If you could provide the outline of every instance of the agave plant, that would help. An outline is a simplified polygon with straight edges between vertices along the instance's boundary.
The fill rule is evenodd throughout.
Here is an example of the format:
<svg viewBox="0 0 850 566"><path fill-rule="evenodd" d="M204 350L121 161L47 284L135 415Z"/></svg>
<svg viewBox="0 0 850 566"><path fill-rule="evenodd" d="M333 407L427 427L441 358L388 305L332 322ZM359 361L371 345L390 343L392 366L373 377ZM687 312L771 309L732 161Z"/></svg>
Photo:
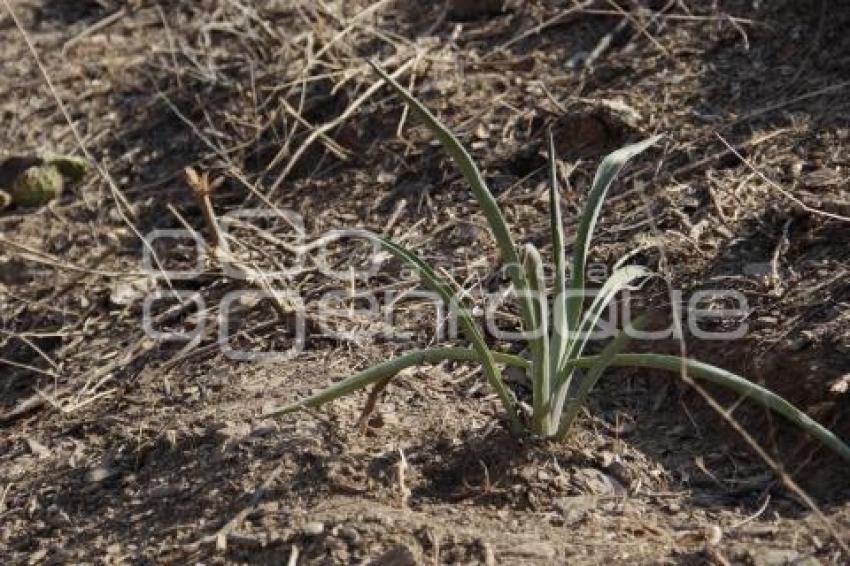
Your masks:
<svg viewBox="0 0 850 566"><path fill-rule="evenodd" d="M455 136L433 114L375 63L373 68L428 126L466 179L487 220L516 295L531 359L491 350L471 313L460 304L452 285L413 252L384 237L366 233L391 254L418 272L422 280L454 311L464 335L473 347L438 347L415 351L366 369L294 404L273 409L265 416L274 416L319 406L374 383L386 381L404 368L450 360L479 363L487 380L503 404L510 423L515 430L525 429L539 436L560 439L567 435L580 409L604 371L610 367L638 367L664 370L723 386L778 413L850 461L850 449L841 439L773 392L738 375L693 359L650 353L622 353L630 338L624 330L596 355L585 355L588 340L605 309L619 292L652 275L651 270L634 264L616 269L597 292L586 310L585 267L592 236L608 189L627 161L656 143L658 136L621 148L604 158L596 173L577 230L568 278L552 133L548 135L549 200L554 279L553 299L548 301L541 253L530 243L518 249L499 206L474 161ZM531 375L532 401L529 418L502 379L501 364L522 368Z"/></svg>

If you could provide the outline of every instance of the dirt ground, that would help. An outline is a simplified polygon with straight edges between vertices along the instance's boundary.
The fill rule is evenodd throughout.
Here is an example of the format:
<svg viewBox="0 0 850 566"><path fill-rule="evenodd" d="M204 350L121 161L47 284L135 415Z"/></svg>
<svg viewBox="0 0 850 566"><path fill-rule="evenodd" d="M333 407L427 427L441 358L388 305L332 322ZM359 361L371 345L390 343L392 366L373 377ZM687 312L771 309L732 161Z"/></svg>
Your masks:
<svg viewBox="0 0 850 566"><path fill-rule="evenodd" d="M433 342L436 316L414 293L402 298L392 333L346 298L330 329L315 323L327 293L360 290L411 292L418 287L391 261L367 280L345 277L352 263L367 267L368 249L343 239L296 261L291 247L342 228L366 228L402 239L476 295L500 284L496 249L468 187L427 133L376 80L365 59L380 61L450 125L478 160L519 241L533 241L548 252L543 134L550 124L558 140L567 231L570 235L597 163L608 151L656 132L666 137L627 168L604 209L591 256L608 268L626 254L664 274L686 299L702 289L735 290L747 298L747 313L715 323L714 331L748 325L746 336L730 342L686 338L687 354L748 376L784 395L846 440L850 438L850 33L850 4L825 0L508 2L312 1L262 0L9 2L41 58L52 92L3 1L0 14L0 158L47 150L81 155L80 140L101 166L46 207L11 206L0 212L0 564L78 563L449 564L847 564L850 535L850 476L843 462L788 425L717 389L708 390L815 502L814 511L691 389L671 377L641 370L612 370L566 443L548 443L507 433L499 404L474 366L445 365L408 370L390 385L364 428L357 425L367 397L361 392L315 411L273 420L260 418L265 408L291 402L363 367ZM297 293L306 309L304 350L290 360L235 359L217 341L228 294L250 286L210 259L195 276L168 279L146 275L144 258L168 270L191 269L198 256L187 238L141 243L151 231L191 229L211 237L183 174L188 165L220 182L211 198L217 216L260 209L232 226L232 257L270 273L267 285ZM298 345L291 316L248 297L230 304L232 347L257 354ZM152 338L144 327L146 298L159 289L164 298L146 305L156 331L203 330L195 342ZM648 305L669 308L665 286L658 282L643 291ZM530 394L525 376L507 375L521 399ZM203 300L203 308L168 295L172 289ZM678 342L637 345L679 353Z"/></svg>

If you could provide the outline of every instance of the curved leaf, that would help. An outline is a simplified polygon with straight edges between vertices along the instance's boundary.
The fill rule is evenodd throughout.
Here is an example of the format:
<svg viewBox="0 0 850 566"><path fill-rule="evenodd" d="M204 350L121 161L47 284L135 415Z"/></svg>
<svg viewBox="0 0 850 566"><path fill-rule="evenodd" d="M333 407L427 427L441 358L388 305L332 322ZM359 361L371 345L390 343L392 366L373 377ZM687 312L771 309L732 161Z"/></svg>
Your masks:
<svg viewBox="0 0 850 566"><path fill-rule="evenodd" d="M585 283L585 272L587 255L592 237L604 200L613 181L625 165L628 160L642 152L658 141L661 136L654 136L643 141L619 149L605 157L596 172L588 197L581 220L577 229L573 255L572 276L570 288L573 292L567 299L567 315L570 328L576 328L580 319L583 302L583 297L579 292L583 290Z"/></svg>
<svg viewBox="0 0 850 566"><path fill-rule="evenodd" d="M548 436L550 432L550 422L548 418L548 406L551 396L548 320L549 316L542 259L539 252L533 244L526 244L525 249L524 265L529 286L528 292L532 301L535 324L533 328L526 330L532 334L528 339L530 349L532 353L532 427L535 432Z"/></svg>
<svg viewBox="0 0 850 566"><path fill-rule="evenodd" d="M741 376L709 364L693 359L674 356L648 353L649 354L616 354L610 362L610 367L641 367L659 369L679 374L684 367L690 377L710 382L735 392L762 405L780 415L834 451L845 459L850 461L850 447L833 433L812 419L805 413L775 393ZM568 365L574 367L591 368L603 361L598 356L588 356L569 361Z"/></svg>
<svg viewBox="0 0 850 566"><path fill-rule="evenodd" d="M642 266L634 265L619 268L611 275L597 292L594 299L577 328L569 344L568 351L563 361L562 367L557 370L554 389L555 398L553 402L554 410L559 413L565 401L566 395L571 385L572 371L569 366L570 361L581 356L592 333L603 313L618 292L629 287L635 280L653 275L650 270Z"/></svg>
<svg viewBox="0 0 850 566"><path fill-rule="evenodd" d="M478 355L486 378L501 400L513 425L519 427L514 399L502 380L501 373L497 367L490 351L477 325L469 312L455 300L455 293L446 281L435 272L431 267L412 252L385 238L372 236L384 249L415 269L422 277L427 285L433 290L438 293L449 308L455 308L460 323L465 335Z"/></svg>
<svg viewBox="0 0 850 566"><path fill-rule="evenodd" d="M551 416L560 424L556 435L559 439L565 437L569 431L580 409L585 403L590 393L604 372L611 364L619 353L627 346L631 339L625 328L614 339L606 345L597 357L597 363L591 366L586 375L581 379L575 394L566 404L566 412L561 417L560 406L558 413ZM638 318L631 326L636 327L641 325L642 319ZM569 396L570 391L566 390L565 396Z"/></svg>
<svg viewBox="0 0 850 566"><path fill-rule="evenodd" d="M446 360L473 362L480 362L479 353L473 349L458 347L419 350L397 357L359 372L315 394L291 404L273 408L261 416L265 417L279 416L308 408L315 408L394 375L406 368L426 364L436 364ZM513 355L491 351L492 358L498 363L527 369L531 366L528 361Z"/></svg>
<svg viewBox="0 0 850 566"><path fill-rule="evenodd" d="M552 131L550 127L547 132L548 150L550 227L552 243L552 251L554 267L554 295L552 311L552 334L550 342L550 368L553 373L562 365L569 337L569 326L566 314L566 263L564 247L564 236L557 176L555 148Z"/></svg>
<svg viewBox="0 0 850 566"><path fill-rule="evenodd" d="M534 323L531 302L521 297L529 287L521 266L514 241L498 203L487 186L483 176L472 158L454 134L445 126L420 102L406 89L374 62L368 62L381 77L410 107L425 123L442 145L469 184L477 201L481 207L491 229L512 282L520 298L521 315L526 328L532 328Z"/></svg>

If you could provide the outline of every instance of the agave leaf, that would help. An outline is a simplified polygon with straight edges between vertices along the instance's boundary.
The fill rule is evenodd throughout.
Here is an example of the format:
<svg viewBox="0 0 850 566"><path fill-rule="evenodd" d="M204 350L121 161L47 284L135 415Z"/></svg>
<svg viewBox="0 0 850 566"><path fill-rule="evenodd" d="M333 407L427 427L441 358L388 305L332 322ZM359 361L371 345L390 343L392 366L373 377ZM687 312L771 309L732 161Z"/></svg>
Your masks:
<svg viewBox="0 0 850 566"><path fill-rule="evenodd" d="M486 184L477 166L467 151L453 133L445 126L420 102L406 89L375 63L370 61L370 65L382 78L411 108L426 124L440 142L470 185L474 195L482 208L502 254L504 263L519 266L519 261L513 239L498 204Z"/></svg>
<svg viewBox="0 0 850 566"><path fill-rule="evenodd" d="M547 132L548 144L549 200L550 223L554 269L554 292L552 322L553 328L550 341L550 367L552 372L556 372L562 365L567 346L569 335L569 327L566 315L566 264L564 246L564 236L556 164L556 154L553 134L551 128Z"/></svg>
<svg viewBox="0 0 850 566"><path fill-rule="evenodd" d="M559 374L559 385L563 381L562 376L570 360L581 356L596 326L604 311L619 292L630 287L634 281L650 276L654 273L644 266L636 265L630 265L619 268L610 276L596 293L593 301L582 318L580 324L577 324L561 367L557 370ZM570 290L570 294L576 291Z"/></svg>
<svg viewBox="0 0 850 566"><path fill-rule="evenodd" d="M487 186L481 173L474 161L455 135L406 89L375 63L370 61L370 65L395 92L398 96L402 98L435 135L469 184L477 201L481 207L499 248L501 256L516 291L520 297L521 317L526 328L533 328L533 308L529 299L525 297L528 284L520 263L514 241L498 203Z"/></svg>
<svg viewBox="0 0 850 566"><path fill-rule="evenodd" d="M560 414L563 409L567 395L571 387L574 374L574 366L570 366L570 361L581 356L602 314L617 294L622 290L628 288L635 280L651 276L653 272L643 266L635 265L629 265L618 269L610 276L599 290L577 329L568 347L568 351L564 359L564 365L556 371L553 388L554 396L552 403L552 414Z"/></svg>
<svg viewBox="0 0 850 566"><path fill-rule="evenodd" d="M775 393L741 376L709 364L697 360L675 356L648 353L630 354L616 354L610 362L609 367L641 367L659 369L679 374L684 369L691 378L703 380L731 390L762 405L780 415L850 462L850 447L833 433L812 419L805 413ZM591 368L600 362L600 356L587 356L568 361L568 367Z"/></svg>
<svg viewBox="0 0 850 566"><path fill-rule="evenodd" d="M567 360L581 356L591 335L604 311L619 292L630 287L635 281L649 277L654 274L650 269L640 265L628 265L615 270L597 292L590 306L585 313L577 329L567 354Z"/></svg>
<svg viewBox="0 0 850 566"><path fill-rule="evenodd" d="M532 356L532 392L533 398L532 427L535 432L548 436L550 432L550 421L548 417L548 405L551 397L549 344L548 327L548 307L542 258L536 247L528 243L525 247L524 261L526 273L534 311L535 326L527 330L531 335L528 340Z"/></svg>
<svg viewBox="0 0 850 566"><path fill-rule="evenodd" d="M451 347L447 348L434 348L415 351L389 360L352 375L333 385L315 394L291 404L270 409L263 417L272 417L294 412L308 408L315 408L394 375L405 368L426 364L436 364L446 360L473 362L479 362L479 354L475 350L461 347ZM527 360L513 355L491 351L491 355L497 363L528 369L530 365Z"/></svg>
<svg viewBox="0 0 850 566"><path fill-rule="evenodd" d="M624 328L613 340L606 345L598 356L598 360L581 379L574 396L566 402L566 411L562 417L560 413L552 415L552 419L560 423L556 437L562 439L567 435L580 409L585 403L590 393L604 372L611 364L617 354L621 353L632 339ZM638 319L633 324L634 328L641 324L642 319ZM569 396L569 390L564 393Z"/></svg>
<svg viewBox="0 0 850 566"><path fill-rule="evenodd" d="M574 246L571 285L571 292L567 300L567 313L569 328L576 328L580 319L583 303L583 297L581 293L585 284L585 272L587 255L592 237L604 200L613 181L625 165L628 160L642 152L659 140L661 136L654 136L643 141L619 149L605 157L596 172L576 234L576 240Z"/></svg>
<svg viewBox="0 0 850 566"><path fill-rule="evenodd" d="M478 355L486 378L501 400L508 414L513 426L520 427L517 415L514 398L503 382L501 374L485 341L477 325L469 312L457 302L454 291L448 283L434 271L431 267L412 252L398 245L386 238L372 237L381 244L384 249L416 270L431 289L438 293L448 307L456 309L459 322L467 338Z"/></svg>

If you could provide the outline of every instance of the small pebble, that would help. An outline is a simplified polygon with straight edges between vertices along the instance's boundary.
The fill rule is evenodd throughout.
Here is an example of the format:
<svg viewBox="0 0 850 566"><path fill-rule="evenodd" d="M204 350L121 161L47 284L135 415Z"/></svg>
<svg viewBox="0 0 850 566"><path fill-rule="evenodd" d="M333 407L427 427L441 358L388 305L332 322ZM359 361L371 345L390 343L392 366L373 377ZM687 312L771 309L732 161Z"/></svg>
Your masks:
<svg viewBox="0 0 850 566"><path fill-rule="evenodd" d="M302 530L306 536L316 536L321 535L324 531L324 523L317 521L312 521L305 524Z"/></svg>

